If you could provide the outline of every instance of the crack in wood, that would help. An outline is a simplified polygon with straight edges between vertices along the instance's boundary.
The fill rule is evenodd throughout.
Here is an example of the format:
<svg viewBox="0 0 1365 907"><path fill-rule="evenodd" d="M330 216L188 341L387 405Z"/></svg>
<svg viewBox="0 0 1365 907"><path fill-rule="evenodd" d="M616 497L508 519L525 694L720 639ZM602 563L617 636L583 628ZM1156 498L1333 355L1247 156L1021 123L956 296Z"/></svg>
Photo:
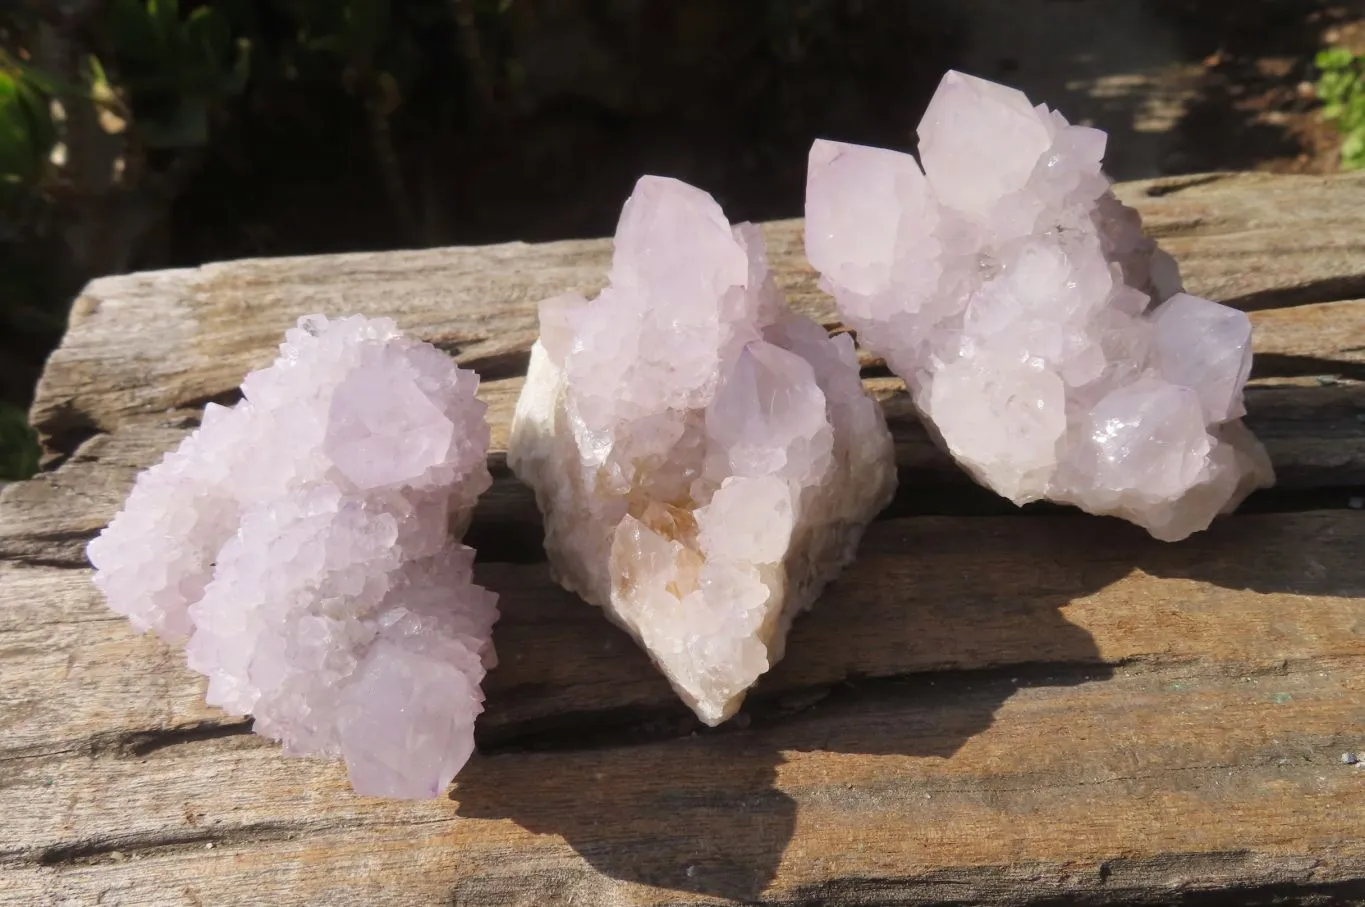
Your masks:
<svg viewBox="0 0 1365 907"><path fill-rule="evenodd" d="M1235 174L1227 173L1206 173L1161 178L1148 184L1142 192L1147 198L1161 198L1183 192L1191 189L1210 185L1231 179L1235 179Z"/></svg>
<svg viewBox="0 0 1365 907"><path fill-rule="evenodd" d="M117 729L103 732L81 739L42 744L15 749L0 749L0 761L7 762L58 757L141 759L168 748L231 738L250 738L246 745L273 745L273 741L260 737L252 737L253 721L249 718L226 716L223 718L164 728Z"/></svg>
<svg viewBox="0 0 1365 907"><path fill-rule="evenodd" d="M254 722L251 718L241 719L226 718L221 720L207 721L171 728L161 728L125 733L116 743L119 755L140 758L168 748L206 741L252 735Z"/></svg>
<svg viewBox="0 0 1365 907"><path fill-rule="evenodd" d="M0 866L35 865L45 867L73 866L115 862L147 855L164 855L191 849L203 850L205 846L249 846L289 840L323 827L320 823L306 823L279 821L220 827L175 829L168 828L130 834L101 836L61 842L40 847L0 851Z"/></svg>
<svg viewBox="0 0 1365 907"><path fill-rule="evenodd" d="M954 869L916 875L837 879L802 887L788 897L762 900L763 907L820 907L827 904L862 904L895 907L1094 907L1136 903L1185 907L1268 907L1287 904L1312 905L1354 904L1365 900L1365 883L1354 879L1326 881L1316 880L1317 860L1297 865L1265 867L1251 851L1167 853L1147 858L1116 858L1091 866L1060 864L1021 864Z"/></svg>

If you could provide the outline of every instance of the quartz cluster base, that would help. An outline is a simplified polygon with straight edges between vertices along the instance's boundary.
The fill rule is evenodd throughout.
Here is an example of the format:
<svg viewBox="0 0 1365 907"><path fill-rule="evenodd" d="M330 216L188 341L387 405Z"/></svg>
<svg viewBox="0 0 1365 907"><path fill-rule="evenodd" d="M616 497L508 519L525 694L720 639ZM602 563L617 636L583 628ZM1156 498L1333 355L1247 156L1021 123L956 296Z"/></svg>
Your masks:
<svg viewBox="0 0 1365 907"><path fill-rule="evenodd" d="M291 754L341 756L357 792L384 796L426 799L440 794L473 750L473 724L482 707L481 681L494 658L491 637L497 597L472 582L473 550L456 543L478 497L491 483L485 460L489 433L475 377L432 346L402 336L389 319L309 317L289 331L274 366L247 375L236 407L208 406L200 427L157 465L140 475L125 507L87 550L110 608L172 642L186 642L189 666L209 677L207 701L232 713L254 715L256 731L282 741Z"/></svg>
<svg viewBox="0 0 1365 907"><path fill-rule="evenodd" d="M1199 530L1274 478L1264 449L1243 424L1243 388L1251 368L1251 324L1243 312L1184 293L1175 262L1143 234L1139 215L1116 199L1101 168L1107 137L1099 130L1078 126L1012 89L952 71L945 76L919 127L920 166L910 154L820 140L810 152L806 206L806 253L861 344L880 355L905 382L930 429L973 478L1019 504L1043 498L1129 519L1160 539L1177 540Z"/></svg>
<svg viewBox="0 0 1365 907"><path fill-rule="evenodd" d="M709 194L675 180L645 176L627 201L616 234L609 286L594 300L564 296L541 304L541 336L533 349L526 384L515 411L508 463L534 490L545 517L547 551L558 582L606 612L635 637L700 719L713 726L734 714L751 684L781 657L789 622L852 557L865 526L890 499L896 482L892 443L879 407L863 390L852 341L790 311L771 280L761 230L747 223L733 228Z"/></svg>

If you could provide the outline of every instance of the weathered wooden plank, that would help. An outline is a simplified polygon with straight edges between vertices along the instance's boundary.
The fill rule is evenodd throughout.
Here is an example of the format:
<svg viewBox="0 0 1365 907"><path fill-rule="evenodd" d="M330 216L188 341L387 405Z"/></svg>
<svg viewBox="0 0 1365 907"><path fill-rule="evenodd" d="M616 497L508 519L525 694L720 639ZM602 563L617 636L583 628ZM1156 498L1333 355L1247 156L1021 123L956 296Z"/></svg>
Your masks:
<svg viewBox="0 0 1365 907"><path fill-rule="evenodd" d="M1258 673L1165 669L1106 677L986 677L949 687L915 682L881 687L768 726L635 746L477 758L446 800L408 805L350 796L339 768L324 762L283 759L248 736L202 740L137 756L101 752L9 780L3 795L14 827L43 829L23 843L0 831L0 853L11 871L43 878L48 896L91 902L103 890L170 904L188 887L205 903L240 902L242 886L270 904L365 903L382 883L394 898L410 904L690 904L762 896L766 903L932 904L956 889L958 902L1016 904L1046 897L1073 897L1095 904L1183 897L1208 889L1251 891L1268 886L1352 886L1365 872L1355 828L1365 808L1360 772L1336 758L1359 731L1365 663L1352 657Z"/></svg>
<svg viewBox="0 0 1365 907"><path fill-rule="evenodd" d="M1365 898L1365 852L1355 831L1365 810L1365 773L1339 762L1340 752L1365 749L1365 583L1354 563L1365 516L1349 506L1365 484L1365 388L1359 372L1365 327L1365 248L1358 235L1365 180L1220 175L1120 186L1181 261L1191 289L1254 310L1258 363L1249 419L1270 448L1287 491L1263 505L1301 511L1237 515L1180 545L1162 545L1121 524L1073 515L922 516L927 511L969 512L961 477L928 442L894 379L868 377L892 421L905 493L868 535L858 562L794 628L787 658L762 682L739 721L701 734L638 650L596 612L551 587L537 552L539 523L525 490L502 474L474 521L482 580L502 594L504 613L477 756L447 800L413 805L355 798L335 763L291 759L201 703L202 685L173 651L110 617L89 584L82 545L114 512L135 473L182 437L206 399L227 399L245 371L269 360L280 331L303 311L386 313L480 368L500 449L541 296L601 285L609 247L602 241L244 263L102 281L90 288L45 376L34 416L63 465L0 496L0 636L0 889L18 902L218 903L697 904L759 899L770 904L1149 902L1183 899ZM767 225L779 277L800 308L834 322L802 259L798 223Z"/></svg>
<svg viewBox="0 0 1365 907"><path fill-rule="evenodd" d="M782 712L792 701L851 682L937 672L976 671L1044 665L1099 667L1220 662L1259 669L1312 658L1365 657L1365 582L1355 567L1365 512L1343 510L1238 517L1177 546L1158 543L1122 523L1077 517L977 518L923 517L882 521L871 528L857 562L793 628L789 656L757 686L749 711L756 716ZM79 751L163 729L187 728L216 718L201 702L203 680L185 669L180 654L110 618L83 569L0 567L0 663L13 678L0 691L0 755ZM496 637L502 663L487 680L488 708L480 723L480 743L496 748L564 733L684 734L697 726L635 645L598 612L553 586L544 565L480 563L478 579L500 595L503 614Z"/></svg>
<svg viewBox="0 0 1365 907"><path fill-rule="evenodd" d="M1252 312L1256 356L1255 375L1280 377L1297 375L1328 376L1358 380L1365 378L1365 301L1331 302Z"/></svg>
<svg viewBox="0 0 1365 907"><path fill-rule="evenodd" d="M1361 266L1365 245L1359 227L1359 206L1365 199L1365 180L1359 175L1284 178L1262 173L1194 175L1123 184L1116 187L1119 197L1142 212L1148 230L1178 259L1190 291L1250 310L1363 297L1365 289Z"/></svg>
<svg viewBox="0 0 1365 907"><path fill-rule="evenodd" d="M245 372L268 362L281 334L299 315L311 312L393 315L403 327L439 343L491 378L520 372L536 330L535 303L548 296L567 291L593 292L603 284L611 247L607 239L404 252L247 261L101 280L91 284L74 307L69 332L44 373L33 411L34 423L53 445L69 452L72 438L92 430L110 430L128 415L196 405L233 390ZM1270 177L1256 173L1126 184L1119 193L1142 211L1181 263L1191 291L1253 308L1365 297L1365 244L1356 217L1365 199L1365 177ZM829 298L819 292L803 254L799 220L765 224L774 270L795 307L831 324L836 321Z"/></svg>

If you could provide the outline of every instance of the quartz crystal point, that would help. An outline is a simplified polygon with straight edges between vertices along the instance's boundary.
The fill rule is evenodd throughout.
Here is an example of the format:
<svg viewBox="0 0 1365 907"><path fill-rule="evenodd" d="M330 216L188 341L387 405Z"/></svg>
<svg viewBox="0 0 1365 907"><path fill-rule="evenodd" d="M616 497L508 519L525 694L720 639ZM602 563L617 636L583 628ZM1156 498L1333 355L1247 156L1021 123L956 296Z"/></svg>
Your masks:
<svg viewBox="0 0 1365 907"><path fill-rule="evenodd" d="M761 230L747 223L732 228L711 196L676 180L644 176L622 210L608 286L594 301L564 296L540 304L541 330L512 426L508 463L535 491L546 522L546 548L558 582L606 612L640 642L680 695L705 723L716 725L736 712L747 689L781 657L789 623L852 557L865 525L886 505L895 487L892 443L880 409L863 389L852 342L789 310L770 277Z"/></svg>
<svg viewBox="0 0 1365 907"><path fill-rule="evenodd" d="M474 376L432 346L403 337L389 319L308 317L288 332L275 365L247 376L236 407L207 406L201 426L158 464L140 475L124 508L87 550L109 607L171 642L186 641L189 666L209 677L207 702L236 714L253 714L255 731L283 741L289 753L344 757L354 789L364 794L409 798L437 797L473 751L473 721L482 708L481 680L493 661L491 636L497 597L472 582L473 551L455 541L490 478L485 461L489 432Z"/></svg>
<svg viewBox="0 0 1365 907"><path fill-rule="evenodd" d="M1177 540L1199 530L1274 478L1264 449L1243 424L1242 390L1251 367L1251 324L1243 312L1183 293L1176 263L1143 234L1138 213L1117 201L1100 166L1107 138L1100 130L1076 126L1010 88L949 71L918 128L923 169L907 153L818 140L810 151L806 205L806 250L847 325L905 381L930 430L975 479L1018 504L1043 498L1126 518L1163 540Z"/></svg>

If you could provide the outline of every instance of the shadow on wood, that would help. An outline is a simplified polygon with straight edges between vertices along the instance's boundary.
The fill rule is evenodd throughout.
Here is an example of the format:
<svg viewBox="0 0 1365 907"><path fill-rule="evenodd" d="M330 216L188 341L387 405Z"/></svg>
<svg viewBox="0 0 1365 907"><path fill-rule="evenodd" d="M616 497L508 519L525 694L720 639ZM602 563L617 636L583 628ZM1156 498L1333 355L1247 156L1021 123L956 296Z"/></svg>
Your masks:
<svg viewBox="0 0 1365 907"><path fill-rule="evenodd" d="M987 570L952 577L959 589L974 590L958 608L942 597L933 611L934 631L926 638L924 615L872 625L846 613L865 604L838 583L828 591L817 613L801 620L782 668L755 690L741 718L715 730L703 728L678 705L663 712L579 715L582 725L504 736L464 770L454 793L463 817L510 818L532 832L561 836L597 871L621 880L740 900L756 899L775 876L797 823L795 801L774 786L786 749L799 748L946 759L991 723L996 708L1021 687L1098 681L1110 676L1089 633L1066 620L1058 609L1070 599L1065 589L1019 602L1007 590L1022 579ZM1012 645L1051 663L999 671L872 678L858 676L852 667L883 662L888 649L921 650L943 664L970 663L980 658L972 649L994 643L982 636L978 625L984 611L1014 612L1019 633ZM886 612L922 610L938 581L921 582L903 574L898 562L852 568L878 573ZM863 722L845 728L875 728L876 733L829 736L830 729L803 728L803 716L830 710L863 712ZM802 682L828 676L831 666L814 663L811 635L847 633L846 644L819 646L821 659L836 657L847 664L842 682L829 687ZM553 749L554 770L528 769L528 762L499 752ZM574 600L564 603L594 618L594 636L624 636L594 610ZM885 537L869 542L888 556L895 540ZM628 674L642 667L643 655L630 653ZM937 547L931 538L906 540L919 549ZM496 728L500 701L492 698L488 716ZM915 531L909 521L897 521L898 532ZM502 644L503 658L519 657ZM841 610L853 626L841 627Z"/></svg>
<svg viewBox="0 0 1365 907"><path fill-rule="evenodd" d="M1143 596L1154 576L1190 580L1190 596L1175 608L1153 601L1144 626L1127 631L1171 640L1164 655L1144 657L1154 663L1180 662L1182 636L1197 650L1202 611L1212 616L1229 589L1330 596L1343 594L1340 574L1329 567L1353 557L1327 511L1278 520L1249 517L1223 521L1180 546L1158 543L1127 524L1078 515L952 519L928 517L882 521L871 528L856 564L793 629L786 659L758 684L739 719L716 729L704 729L679 706L561 715L553 723L502 721L528 690L493 688L480 756L462 773L453 794L462 817L511 819L531 832L562 837L595 870L618 880L737 900L757 899L786 859L819 860L819 854L785 854L800 818L794 800L776 785L787 752L817 750L866 755L948 759L991 724L1004 701L1029 688L1102 684L1120 669L1141 671L1144 664L1100 649L1092 633L1067 618L1073 614L1092 627L1107 619L1086 604L1095 594ZM630 641L593 609L564 594L556 603L592 625L588 639L615 638L608 654L619 662L601 682L651 685L648 701L668 692ZM562 629L538 638L514 632L499 637L504 659L555 657L545 650L566 641ZM917 808L912 796L873 768L851 799L904 800L905 811ZM511 590L509 623L545 628L543 618L521 624L517 591ZM562 651L565 662L582 661L582 653ZM1267 589L1264 577L1292 577Z"/></svg>

